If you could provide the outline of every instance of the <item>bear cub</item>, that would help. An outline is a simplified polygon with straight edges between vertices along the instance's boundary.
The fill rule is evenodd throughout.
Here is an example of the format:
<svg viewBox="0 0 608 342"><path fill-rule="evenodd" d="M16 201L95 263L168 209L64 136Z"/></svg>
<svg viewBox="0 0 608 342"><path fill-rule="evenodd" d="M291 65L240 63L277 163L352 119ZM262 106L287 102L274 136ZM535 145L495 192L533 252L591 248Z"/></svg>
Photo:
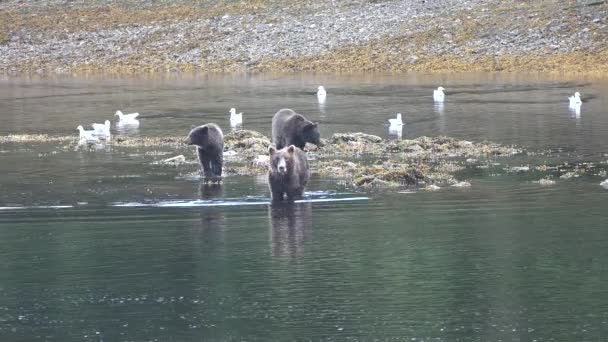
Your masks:
<svg viewBox="0 0 608 342"><path fill-rule="evenodd" d="M309 178L310 174L306 153L294 145L278 150L272 146L269 148L270 164L268 175L269 186L273 202L278 202L283 200L285 194L288 201L293 201L294 199L301 198Z"/></svg>
<svg viewBox="0 0 608 342"><path fill-rule="evenodd" d="M307 142L312 143L321 147L320 132L319 134L318 124L307 119L302 115L297 113L290 109L280 109L274 116L272 120L272 140L278 150L290 145L294 145L300 149L304 149L304 147Z"/></svg>
<svg viewBox="0 0 608 342"><path fill-rule="evenodd" d="M223 151L224 143L222 130L215 123L210 123L205 125L199 126L192 129L185 140L185 144L197 146L198 159L205 178L212 179L216 179L221 178L223 161Z"/></svg>

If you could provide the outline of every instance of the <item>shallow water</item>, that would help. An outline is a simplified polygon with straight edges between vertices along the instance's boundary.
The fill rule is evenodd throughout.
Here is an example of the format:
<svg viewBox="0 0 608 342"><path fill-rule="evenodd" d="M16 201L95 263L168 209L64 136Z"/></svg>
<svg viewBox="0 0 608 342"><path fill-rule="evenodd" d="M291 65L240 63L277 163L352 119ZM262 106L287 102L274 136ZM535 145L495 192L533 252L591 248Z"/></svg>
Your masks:
<svg viewBox="0 0 608 342"><path fill-rule="evenodd" d="M474 141L485 140L524 146L531 151L551 151L543 154L500 159L493 169L469 168L458 176L471 182L471 189L446 188L436 192L356 191L338 180L313 177L304 201L288 206L269 207L265 177L226 177L222 186L202 186L197 179L185 175L196 166L170 167L150 164L176 154L170 149L64 149L53 143L0 144L0 340L15 341L46 340L138 341L233 340L470 340L487 341L510 340L600 341L608 334L608 232L608 191L599 186L608 158L607 80L562 80L541 76L520 75L412 76L350 76L346 77L278 76L104 80L62 79L46 80L4 79L0 81L0 135L41 133L56 136L76 134L75 125L111 119L115 109L141 112L141 126L127 134L153 136L186 134L191 125L215 122L228 132L228 111L231 106L244 113L245 128L269 134L271 117L280 107L291 107L320 122L324 138L335 132L360 131L387 137L389 128L383 124L397 112L404 113L404 138L441 134ZM544 186L533 182L547 175L533 169L536 164L594 162L598 171ZM446 87L447 98L442 109L432 104L431 91L438 83ZM567 95L579 90L584 102L579 116L568 109ZM327 103L320 107L313 92L320 83L328 89ZM507 166L531 165L530 172L506 172Z"/></svg>

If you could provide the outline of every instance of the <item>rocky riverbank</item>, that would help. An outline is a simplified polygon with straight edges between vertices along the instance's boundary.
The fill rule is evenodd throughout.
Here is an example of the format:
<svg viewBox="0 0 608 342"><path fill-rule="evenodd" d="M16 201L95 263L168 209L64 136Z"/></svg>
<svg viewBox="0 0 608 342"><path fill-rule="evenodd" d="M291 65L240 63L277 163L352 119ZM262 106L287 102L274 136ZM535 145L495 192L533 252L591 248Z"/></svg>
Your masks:
<svg viewBox="0 0 608 342"><path fill-rule="evenodd" d="M383 1L379 0L329 1L324 2L275 0L259 0L242 2L172 1L170 5L149 1L35 1L9 0L0 2L0 73L9 74L29 73L44 74L131 74L199 71L244 72L309 71L338 72L384 71L546 71L608 73L608 2L593 0L572 1L422 0Z"/></svg>

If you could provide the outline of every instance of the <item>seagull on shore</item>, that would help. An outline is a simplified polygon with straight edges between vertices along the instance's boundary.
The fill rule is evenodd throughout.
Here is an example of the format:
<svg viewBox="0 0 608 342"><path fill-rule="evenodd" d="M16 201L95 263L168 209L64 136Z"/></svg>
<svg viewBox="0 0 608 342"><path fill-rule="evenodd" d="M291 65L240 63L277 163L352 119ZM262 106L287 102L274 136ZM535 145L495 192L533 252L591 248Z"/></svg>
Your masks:
<svg viewBox="0 0 608 342"><path fill-rule="evenodd" d="M443 91L445 90L442 86L439 87L433 91L433 98L435 102L443 102L445 97L445 95Z"/></svg>
<svg viewBox="0 0 608 342"><path fill-rule="evenodd" d="M135 121L138 116L139 116L139 113L137 113L123 114L122 111L118 110L114 113L116 114L114 115L119 117L119 121Z"/></svg>
<svg viewBox="0 0 608 342"><path fill-rule="evenodd" d="M94 134L102 136L109 136L111 135L110 128L111 124L109 120L105 120L104 124L94 123L92 125L93 128L95 133Z"/></svg>
<svg viewBox="0 0 608 342"><path fill-rule="evenodd" d="M230 120L231 126L233 126L242 125L243 121L243 114L242 112L237 114L235 108L231 108L230 111Z"/></svg>
<svg viewBox="0 0 608 342"><path fill-rule="evenodd" d="M97 140L97 137L95 135L95 130L88 130L90 131L84 130L84 129L82 125L80 125L76 128L79 132L79 137L80 141L93 141Z"/></svg>
<svg viewBox="0 0 608 342"><path fill-rule="evenodd" d="M400 113L398 113L395 119L389 119L389 123L390 127L395 128L402 126L403 124L402 118L402 114Z"/></svg>
<svg viewBox="0 0 608 342"><path fill-rule="evenodd" d="M582 104L581 97L580 99L580 94L579 92L575 92L574 96L572 96L568 97L570 106L574 106Z"/></svg>

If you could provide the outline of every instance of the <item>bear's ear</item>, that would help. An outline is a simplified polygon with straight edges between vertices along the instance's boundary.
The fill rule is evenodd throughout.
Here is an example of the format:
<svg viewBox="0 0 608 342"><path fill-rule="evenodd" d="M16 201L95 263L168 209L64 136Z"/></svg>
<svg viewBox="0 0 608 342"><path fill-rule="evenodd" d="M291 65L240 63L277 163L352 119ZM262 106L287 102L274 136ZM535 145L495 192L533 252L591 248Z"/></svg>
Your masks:
<svg viewBox="0 0 608 342"><path fill-rule="evenodd" d="M276 152L276 148L275 150L274 146L270 146L268 152L269 150L269 153L271 156L275 154Z"/></svg>
<svg viewBox="0 0 608 342"><path fill-rule="evenodd" d="M312 129L316 127L316 123L311 122L307 122L309 123L306 123L305 128L307 130Z"/></svg>
<svg viewBox="0 0 608 342"><path fill-rule="evenodd" d="M291 145L289 146L287 151L291 154L293 154L295 151L295 146L293 145Z"/></svg>
<svg viewBox="0 0 608 342"><path fill-rule="evenodd" d="M318 122L314 122L313 125L313 127L318 127Z"/></svg>
<svg viewBox="0 0 608 342"><path fill-rule="evenodd" d="M205 126L201 128L201 132L203 133L207 133L209 128L208 126Z"/></svg>

